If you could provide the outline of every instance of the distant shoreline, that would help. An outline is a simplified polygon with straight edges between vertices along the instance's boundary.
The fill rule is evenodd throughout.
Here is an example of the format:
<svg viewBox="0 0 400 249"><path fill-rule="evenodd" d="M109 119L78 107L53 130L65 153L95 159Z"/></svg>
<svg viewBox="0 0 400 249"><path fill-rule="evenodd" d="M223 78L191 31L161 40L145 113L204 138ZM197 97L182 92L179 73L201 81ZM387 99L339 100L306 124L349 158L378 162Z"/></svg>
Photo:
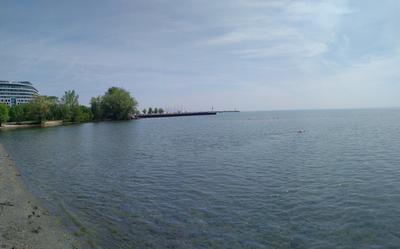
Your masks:
<svg viewBox="0 0 400 249"><path fill-rule="evenodd" d="M50 120L52 121L36 122L32 121L14 122L9 122L5 123L0 126L0 131L2 130L15 129L28 128L43 127L41 128L60 126L71 124L98 122L111 121L111 120L92 121L82 122L65 122L62 120ZM217 113L228 112L240 112L238 111L209 111L205 112L191 112L173 113L145 114L141 114L134 116L130 119L126 121L140 119L168 117L195 116L216 115Z"/></svg>
<svg viewBox="0 0 400 249"><path fill-rule="evenodd" d="M0 146L0 247L5 248L48 249L79 249L81 246L77 239L69 232L63 226L60 218L54 216L47 210L43 208L39 201L27 188L23 182L20 174L9 154L1 143Z"/></svg>

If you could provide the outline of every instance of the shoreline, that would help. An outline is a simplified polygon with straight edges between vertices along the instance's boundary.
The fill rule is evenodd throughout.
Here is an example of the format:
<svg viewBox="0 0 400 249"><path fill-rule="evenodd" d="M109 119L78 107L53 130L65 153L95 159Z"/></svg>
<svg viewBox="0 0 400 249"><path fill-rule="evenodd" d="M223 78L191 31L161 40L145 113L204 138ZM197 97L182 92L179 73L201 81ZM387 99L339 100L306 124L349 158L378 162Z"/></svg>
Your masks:
<svg viewBox="0 0 400 249"><path fill-rule="evenodd" d="M28 128L41 127L43 128L52 127L65 125L66 123L61 120L54 120L52 121L47 121L40 123L35 122L31 121L17 122L11 122L5 123L0 125L0 130Z"/></svg>
<svg viewBox="0 0 400 249"><path fill-rule="evenodd" d="M20 174L9 154L5 149L0 143L0 248L13 249L80 249L82 244L64 227L60 218L53 215L41 205L40 201L29 191L23 182Z"/></svg>

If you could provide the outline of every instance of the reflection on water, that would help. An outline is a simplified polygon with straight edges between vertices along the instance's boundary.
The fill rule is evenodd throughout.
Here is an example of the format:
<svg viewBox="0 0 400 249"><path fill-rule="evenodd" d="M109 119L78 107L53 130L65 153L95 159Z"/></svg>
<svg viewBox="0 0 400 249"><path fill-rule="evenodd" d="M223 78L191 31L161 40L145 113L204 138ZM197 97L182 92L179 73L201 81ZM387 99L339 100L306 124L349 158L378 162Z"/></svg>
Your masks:
<svg viewBox="0 0 400 249"><path fill-rule="evenodd" d="M45 199L54 210L72 224L79 226L78 233L100 248L398 248L400 244L400 127L400 110L351 110L345 111L304 111L229 113L206 117L191 117L96 123L41 129L0 132L0 140L13 156L27 183L35 193Z"/></svg>

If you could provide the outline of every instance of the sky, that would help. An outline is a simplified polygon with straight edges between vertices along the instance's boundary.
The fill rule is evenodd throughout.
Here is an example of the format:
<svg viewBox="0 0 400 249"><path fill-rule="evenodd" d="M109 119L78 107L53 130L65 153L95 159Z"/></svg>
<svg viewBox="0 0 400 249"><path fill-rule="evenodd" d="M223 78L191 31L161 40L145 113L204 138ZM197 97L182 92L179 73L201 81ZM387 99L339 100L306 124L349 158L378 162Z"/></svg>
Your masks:
<svg viewBox="0 0 400 249"><path fill-rule="evenodd" d="M27 1L0 0L0 80L30 80L42 94L60 96L67 90L74 89L79 93L81 104L88 104L91 97L101 95L111 86L124 87L137 99L140 108L149 107L162 107L168 110L207 110L213 109L264 110L345 108L400 107L400 6L400 1L392 0L216 0L112 0Z"/></svg>

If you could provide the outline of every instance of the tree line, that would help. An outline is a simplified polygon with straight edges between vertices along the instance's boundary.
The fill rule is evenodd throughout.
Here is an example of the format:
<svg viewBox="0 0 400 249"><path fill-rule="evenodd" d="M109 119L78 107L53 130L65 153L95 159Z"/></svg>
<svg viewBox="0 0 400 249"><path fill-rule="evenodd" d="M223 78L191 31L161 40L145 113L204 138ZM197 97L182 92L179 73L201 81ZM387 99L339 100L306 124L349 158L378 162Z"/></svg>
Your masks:
<svg viewBox="0 0 400 249"><path fill-rule="evenodd" d="M10 107L4 104L0 103L0 124L6 122L11 122L34 121L39 122L55 120L62 120L66 122L82 122L108 120L123 120L130 119L137 111L136 107L138 103L135 98L131 96L129 92L121 88L115 87L111 87L106 91L104 95L91 98L90 107L79 104L79 95L73 90L66 91L61 98L53 96L36 96L28 103L14 105Z"/></svg>
<svg viewBox="0 0 400 249"><path fill-rule="evenodd" d="M147 109L143 109L142 112L144 114L163 114L164 112L163 108L159 108L155 107L154 109L150 107Z"/></svg>

